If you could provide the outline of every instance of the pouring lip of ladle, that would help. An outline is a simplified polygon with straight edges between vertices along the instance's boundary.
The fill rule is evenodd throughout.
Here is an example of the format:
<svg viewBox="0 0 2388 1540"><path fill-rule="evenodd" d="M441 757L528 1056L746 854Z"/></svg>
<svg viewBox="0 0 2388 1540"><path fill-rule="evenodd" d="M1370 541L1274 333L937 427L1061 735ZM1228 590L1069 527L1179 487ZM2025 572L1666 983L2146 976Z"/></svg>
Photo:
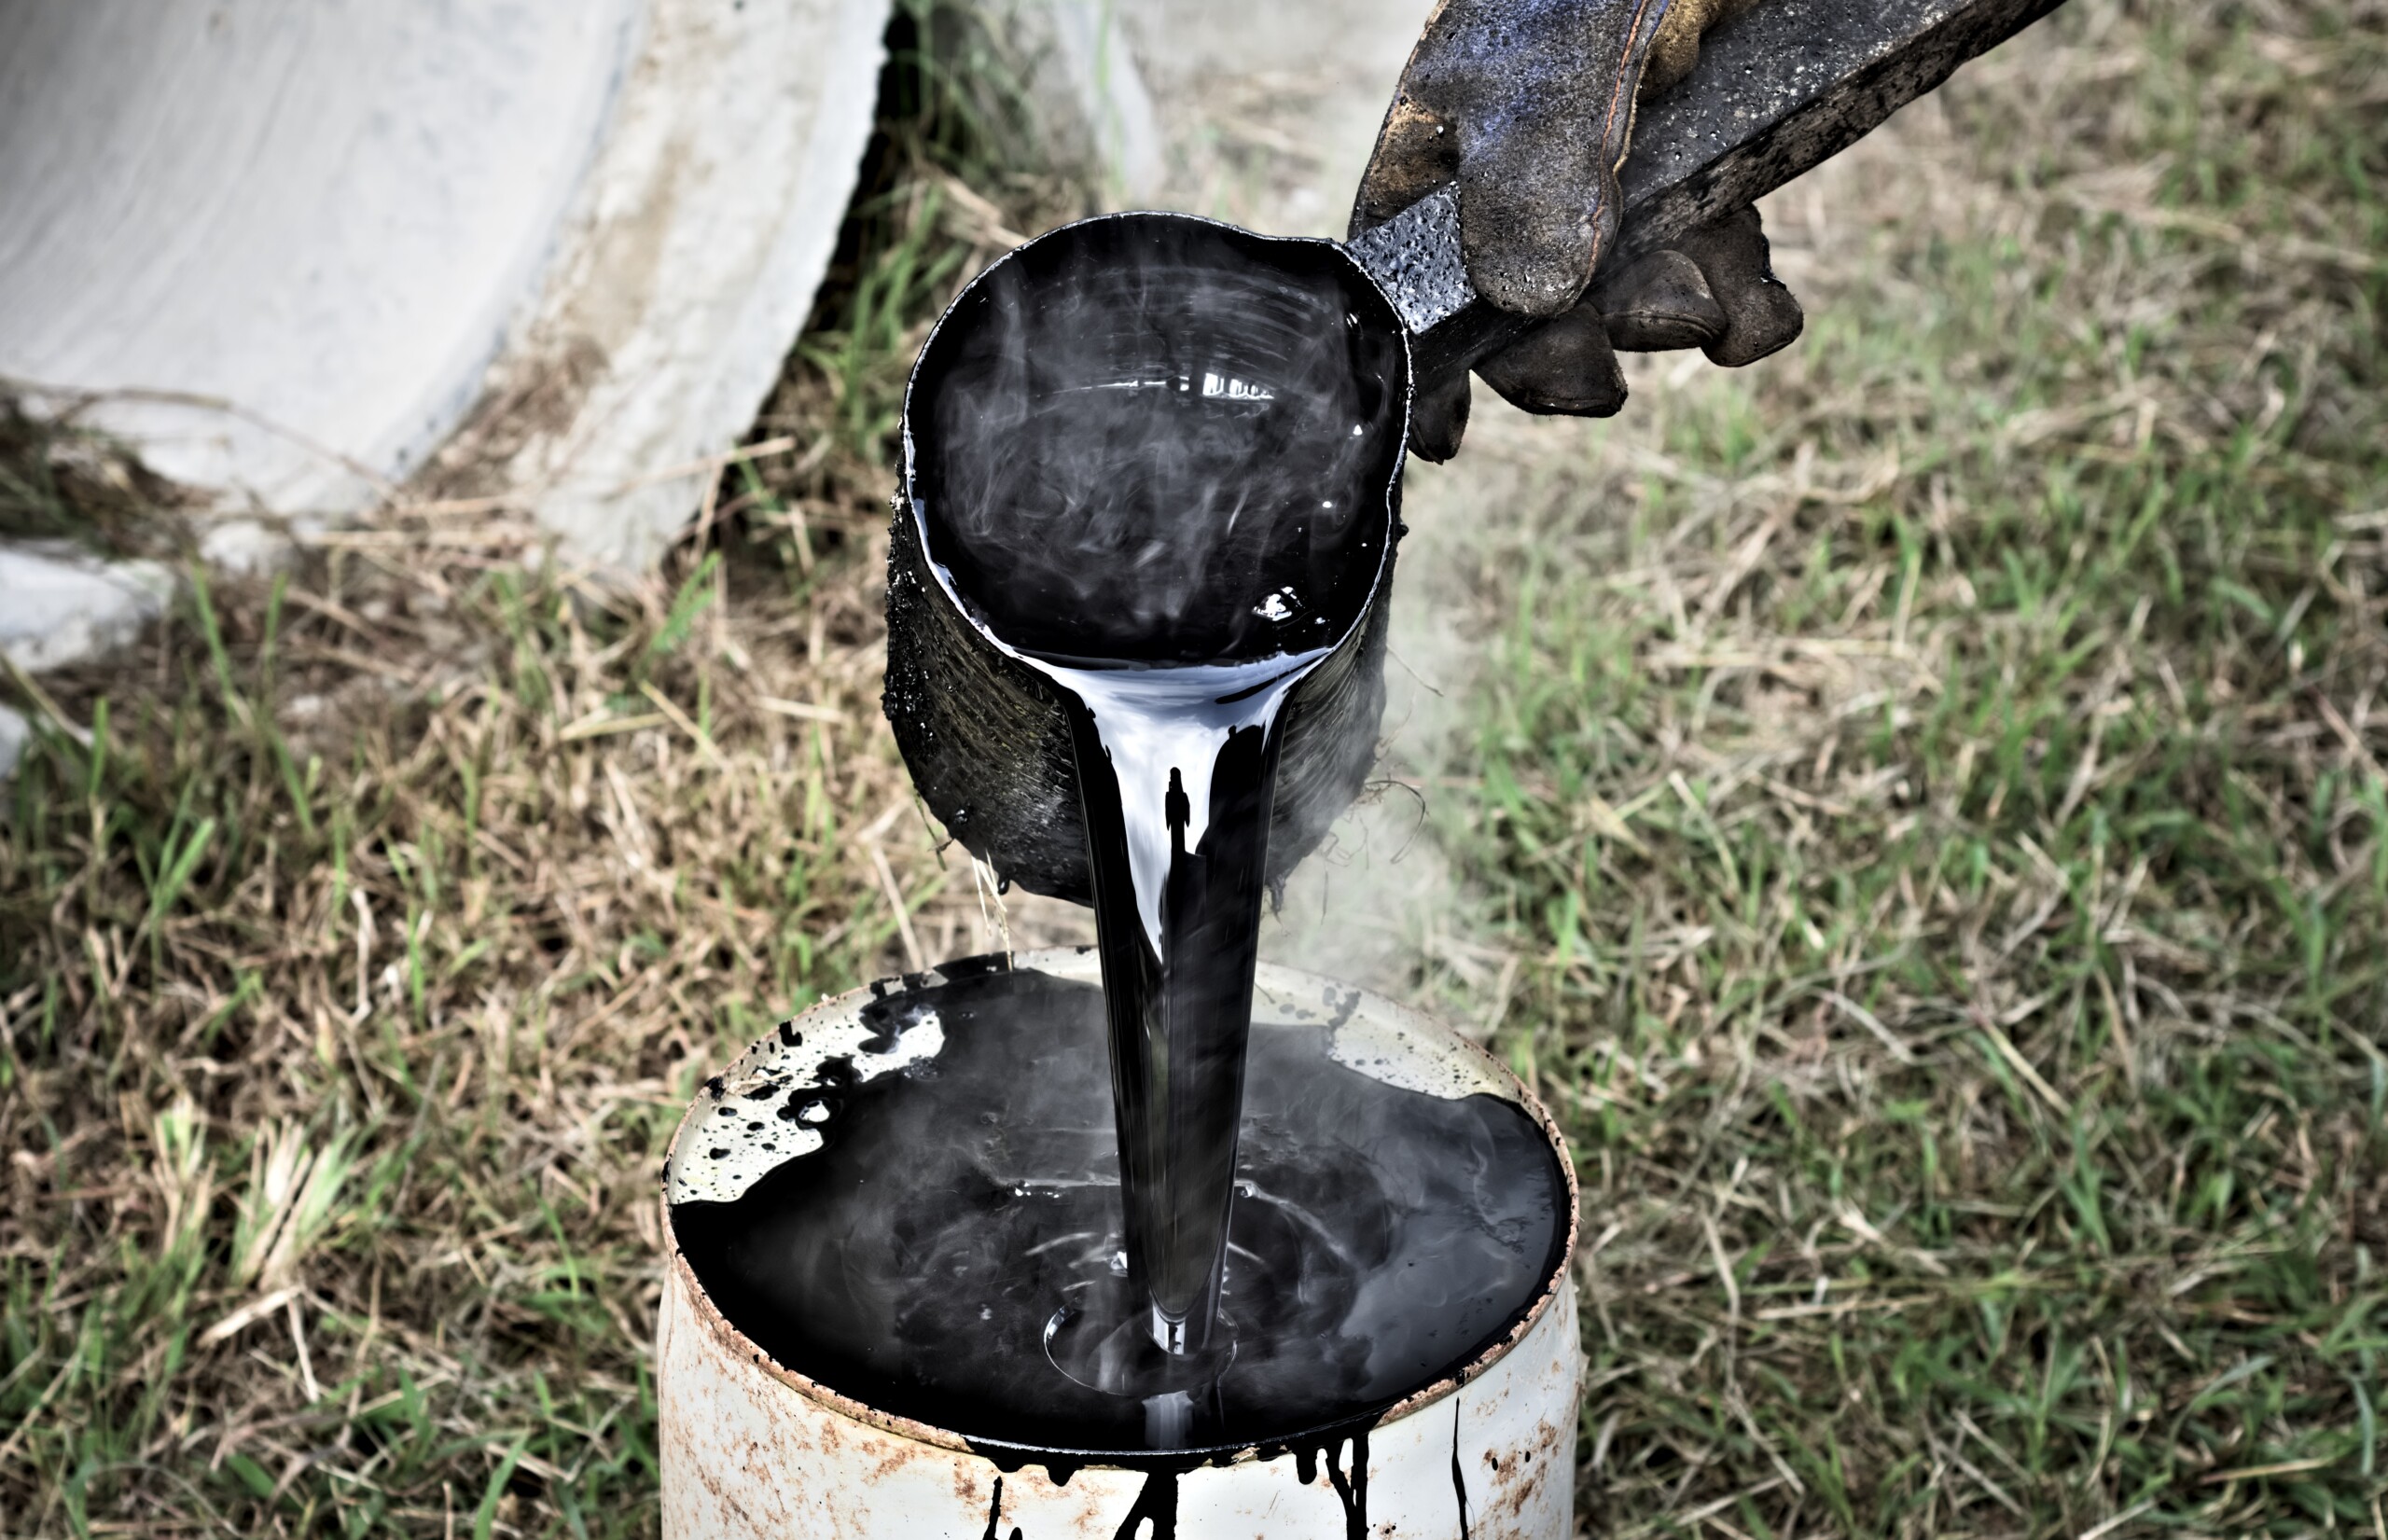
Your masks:
<svg viewBox="0 0 2388 1540"><path fill-rule="evenodd" d="M1397 339L1401 364L1393 462L1382 493L1381 515L1384 533L1363 601L1324 650L1332 653L1362 631L1385 594L1400 531L1397 508L1416 388L1414 340L1395 297L1348 244L1325 238L1270 235L1211 217L1171 211L1132 210L1096 215L1053 227L1001 255L970 279L941 313L923 342L907 379L899 422L901 487L896 517L910 520L924 562L942 597L984 640L1007 656L1024 662L1024 654L997 634L958 586L917 488L920 480L919 449L914 430L916 398L923 387L923 375L944 336L978 293L1000 271L1040 246L1083 237L1089 230L1138 223L1211 230L1231 240L1330 255L1383 307L1385 325L1375 329Z"/></svg>
<svg viewBox="0 0 2388 1540"><path fill-rule="evenodd" d="M1381 997L1364 996L1368 1010L1382 1013L1401 1035L1435 1044L1531 1117L1555 1159L1563 1185L1563 1215L1540 1286L1508 1327L1458 1369L1374 1411L1256 1440L1162 1450L1082 1449L977 1438L876 1408L779 1363L728 1321L680 1247L672 1220L672 1172L685 1140L695 1140L701 1098L683 1117L667 1147L657 1201L669 1267L694 1305L701 1328L721 1347L814 1402L859 1422L921 1444L989 1457L1002 1466L1051 1464L1090 1468L1140 1469L1243 1463L1318 1441L1343 1430L1400 1420L1461 1391L1509 1353L1539 1325L1573 1280L1573 1260L1582 1223L1579 1182L1560 1125L1537 1094L1490 1051L1423 1013ZM1075 947L960 959L914 974L863 986L813 1006L812 1011L851 1010L900 994L934 990L957 978L988 971L1034 970L1090 981L1098 976L1094 948ZM1312 999L1343 986L1301 970L1263 963L1256 978L1256 997L1264 986L1271 998ZM769 1053L780 1039L769 1034L722 1072L732 1079L750 1056Z"/></svg>

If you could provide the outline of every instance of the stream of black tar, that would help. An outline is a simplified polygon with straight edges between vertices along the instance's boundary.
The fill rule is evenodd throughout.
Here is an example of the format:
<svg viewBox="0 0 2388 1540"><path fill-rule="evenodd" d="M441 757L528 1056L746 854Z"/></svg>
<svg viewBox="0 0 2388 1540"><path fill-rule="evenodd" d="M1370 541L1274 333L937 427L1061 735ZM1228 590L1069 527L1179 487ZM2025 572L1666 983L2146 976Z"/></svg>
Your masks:
<svg viewBox="0 0 2388 1540"><path fill-rule="evenodd" d="M1041 973L994 969L874 1004L870 1020L888 1044L925 1008L937 1011L945 1047L911 1069L791 1100L830 1106L824 1148L784 1164L732 1203L683 1202L672 1212L677 1243L728 1320L778 1363L870 1406L959 1433L991 1454L1050 1464L1053 1450L1131 1456L1156 1451L1144 1402L1087 1384L1056 1367L1049 1340L1074 1312L1118 1319L1129 1288L1116 1137L1106 1108L1102 991ZM1178 1452L1314 1442L1457 1370L1516 1326L1559 1263L1566 1233L1564 1176L1540 1128L1516 1104L1491 1096L1438 1097L1389 1086L1330 1058L1332 1000L1321 1000L1314 1026L1259 1025L1251 1030L1239 1178L1219 1297L1223 1333L1214 1378L1189 1396Z"/></svg>
<svg viewBox="0 0 2388 1540"><path fill-rule="evenodd" d="M1194 1394L1234 1347L1217 1329L1223 1270L1235 1200L1249 1012L1284 705L1363 619L1386 566L1403 420L1403 358L1375 294L1342 257L1317 244L1266 243L1198 221L1132 215L1035 243L975 284L925 352L909 407L911 482L931 560L986 636L1053 684L1071 724L1109 1011L1109 1056L1124 1201L1126 1286L1057 1335L1054 1358L1080 1379L1145 1402L1157 1448L1184 1442Z"/></svg>
<svg viewBox="0 0 2388 1540"><path fill-rule="evenodd" d="M777 1169L733 1203L676 1208L679 1242L729 1321L781 1363L872 1406L961 1433L982 1450L1047 1464L1073 1450L1156 1470L1138 1514L1163 1531L1174 1516L1173 1472L1210 1450L1283 1444L1311 1475L1323 1460L1355 1535L1366 1521L1368 1420L1461 1367L1517 1325L1562 1258L1565 1181L1538 1127L1512 1103L1405 1091L1333 1062L1327 1028L1252 1027L1251 998L1282 730L1308 676L1359 633L1387 568L1405 416L1405 358L1388 307L1348 260L1321 243L1271 243L1193 219L1133 215L1034 242L973 283L926 348L907 404L907 478L926 550L948 590L991 643L1048 680L1071 727L1099 927L1104 989L1000 970L881 1002L891 1043L902 1010L937 1009L946 1047L933 1060L827 1097L826 1147Z"/></svg>
<svg viewBox="0 0 2388 1540"><path fill-rule="evenodd" d="M1247 1043L1283 701L1323 652L1251 663L1113 671L1051 669L1048 675L1067 689L1090 849L1105 993L1131 1286L1118 1314L1075 1321L1057 1341L1057 1360L1085 1380L1147 1401L1155 1444L1180 1442L1190 1407L1187 1392L1230 1346L1215 1331L1234 1189L1247 1062Z"/></svg>

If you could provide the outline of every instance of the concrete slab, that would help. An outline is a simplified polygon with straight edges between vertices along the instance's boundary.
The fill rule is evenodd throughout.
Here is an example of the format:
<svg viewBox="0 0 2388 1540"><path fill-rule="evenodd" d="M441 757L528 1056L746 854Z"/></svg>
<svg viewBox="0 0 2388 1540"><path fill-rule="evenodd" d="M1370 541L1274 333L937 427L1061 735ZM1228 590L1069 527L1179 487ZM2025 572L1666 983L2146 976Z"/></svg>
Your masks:
<svg viewBox="0 0 2388 1540"><path fill-rule="evenodd" d="M66 542L30 542L0 546L0 655L25 673L36 673L104 654L132 639L170 604L177 584L174 573L160 562L140 560L107 562ZM0 778L11 773L30 741L31 729L22 715L0 706Z"/></svg>
<svg viewBox="0 0 2388 1540"><path fill-rule="evenodd" d="M840 226L871 116L889 0L458 0L441 7L284 0L161 7L147 0L32 0L0 9L0 377L105 398L92 420L134 440L154 467L243 508L287 516L349 513L405 479L473 414L575 561L635 567L650 560L697 504L702 479L652 474L728 447L749 427L806 312Z"/></svg>
<svg viewBox="0 0 2388 1540"><path fill-rule="evenodd" d="M162 613L176 589L174 575L161 563L149 561L105 562L69 544L46 542L0 547L0 653L27 673L36 673L102 654L132 639L144 626Z"/></svg>
<svg viewBox="0 0 2388 1540"><path fill-rule="evenodd" d="M31 729L29 723L21 715L6 706L0 706L0 780L11 775L30 742Z"/></svg>

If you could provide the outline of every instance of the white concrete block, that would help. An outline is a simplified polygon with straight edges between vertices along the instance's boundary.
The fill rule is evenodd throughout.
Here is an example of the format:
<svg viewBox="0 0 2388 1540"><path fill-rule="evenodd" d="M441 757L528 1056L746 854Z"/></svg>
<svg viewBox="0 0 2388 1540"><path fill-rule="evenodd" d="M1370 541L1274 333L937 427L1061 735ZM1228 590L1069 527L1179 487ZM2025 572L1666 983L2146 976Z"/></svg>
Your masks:
<svg viewBox="0 0 2388 1540"><path fill-rule="evenodd" d="M0 706L0 780L12 774L31 739L31 726L21 715L6 706Z"/></svg>
<svg viewBox="0 0 2388 1540"><path fill-rule="evenodd" d="M649 562L701 497L701 479L640 479L731 444L747 429L808 310L839 227L871 118L888 0L256 0L162 7L150 0L25 0L0 9L0 377L107 396L91 419L134 440L152 466L232 504L285 515L353 512L412 472L483 402L528 393L497 431L574 560L634 566Z"/></svg>
<svg viewBox="0 0 2388 1540"><path fill-rule="evenodd" d="M67 543L47 542L0 547L0 652L30 673L94 657L129 641L163 610L174 592L175 579L169 568L151 561L105 562Z"/></svg>

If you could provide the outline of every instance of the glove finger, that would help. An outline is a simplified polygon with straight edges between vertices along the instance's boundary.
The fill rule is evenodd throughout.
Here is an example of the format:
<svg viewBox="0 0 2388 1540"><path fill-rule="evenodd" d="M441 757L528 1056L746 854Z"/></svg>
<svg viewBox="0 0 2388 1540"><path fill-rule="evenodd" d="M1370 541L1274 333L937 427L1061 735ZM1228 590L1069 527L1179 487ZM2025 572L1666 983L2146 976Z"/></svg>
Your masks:
<svg viewBox="0 0 2388 1540"><path fill-rule="evenodd" d="M1605 319L1607 335L1614 347L1629 351L1662 351L1708 346L1726 335L1728 319L1696 261L1679 251L1661 250L1638 260L1616 279L1604 279L1594 301Z"/></svg>
<svg viewBox="0 0 2388 1540"><path fill-rule="evenodd" d="M1442 464L1458 452L1471 407L1469 382L1464 370L1438 383L1420 389L1412 399L1409 433L1409 451L1426 461Z"/></svg>
<svg viewBox="0 0 2388 1540"><path fill-rule="evenodd" d="M1479 293L1500 308L1521 314L1555 317L1574 305L1590 281L1598 256L1616 234L1618 197L1614 172L1599 156L1598 147L1554 127L1549 133L1524 128L1472 155L1460 170L1462 247L1470 281Z"/></svg>
<svg viewBox="0 0 2388 1540"><path fill-rule="evenodd" d="M1463 142L1460 172L1462 247L1470 281L1479 293L1503 310L1538 317L1556 317L1577 302L1617 231L1621 201L1615 171L1630 145L1636 88L1665 6L1640 0L1503 0L1470 23L1471 49L1453 49L1475 63L1421 78L1422 89L1468 105L1454 115Z"/></svg>
<svg viewBox="0 0 2388 1540"><path fill-rule="evenodd" d="M1595 305L1579 305L1478 365L1478 373L1509 403L1529 413L1603 417L1613 415L1623 406L1628 392L1622 370L1608 338L1604 320Z"/></svg>
<svg viewBox="0 0 2388 1540"><path fill-rule="evenodd" d="M1683 237L1675 245L1698 264L1727 319L1723 335L1703 349L1711 361L1724 367L1742 367L1780 350L1800 336L1805 319L1798 300L1771 271L1769 247L1756 209L1745 205Z"/></svg>
<svg viewBox="0 0 2388 1540"><path fill-rule="evenodd" d="M1640 84L1639 101L1651 102L1687 76L1698 62L1702 35L1719 22L1730 20L1751 9L1755 0L1672 0L1655 35Z"/></svg>
<svg viewBox="0 0 2388 1540"><path fill-rule="evenodd" d="M1687 76L1697 62L1701 38L1717 7L1717 0L1672 0L1654 36L1639 87L1639 100L1649 101Z"/></svg>
<svg viewBox="0 0 2388 1540"><path fill-rule="evenodd" d="M1666 0L1438 0L1404 69L1398 96L1386 119L1354 213L1355 229L1381 222L1456 175L1461 193L1462 248L1470 281L1478 292L1501 309L1534 317L1556 317L1580 298L1620 215L1615 171L1629 145L1636 90L1653 36L1662 23Z"/></svg>
<svg viewBox="0 0 2388 1540"><path fill-rule="evenodd" d="M1458 170L1458 139L1446 119L1423 107L1405 93L1396 98L1388 112L1358 190L1349 226L1350 236L1355 237L1391 218L1451 180Z"/></svg>

